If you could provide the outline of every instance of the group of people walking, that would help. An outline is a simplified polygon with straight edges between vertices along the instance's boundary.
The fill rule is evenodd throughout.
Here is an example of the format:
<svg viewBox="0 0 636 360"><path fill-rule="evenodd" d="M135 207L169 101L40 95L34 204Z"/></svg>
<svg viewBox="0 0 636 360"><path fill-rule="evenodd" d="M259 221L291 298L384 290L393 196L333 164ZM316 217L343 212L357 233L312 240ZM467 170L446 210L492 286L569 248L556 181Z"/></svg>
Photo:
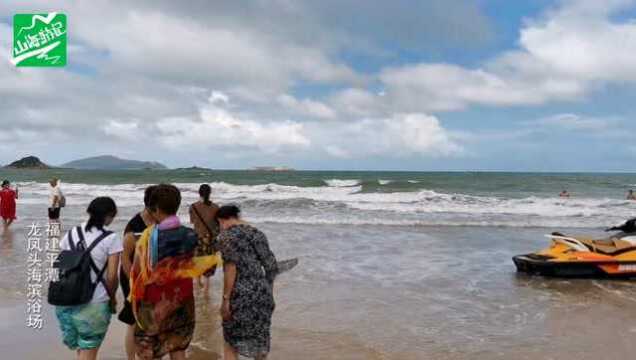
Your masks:
<svg viewBox="0 0 636 360"><path fill-rule="evenodd" d="M270 349L271 318L274 310L273 283L278 271L277 262L264 234L241 218L240 209L234 205L218 206L210 200L211 188L206 184L199 186L200 200L190 206L189 213L194 229L184 226L176 216L181 204L181 192L173 185L161 184L147 187L144 196L144 208L126 224L123 237L106 229L117 215L117 206L110 197L97 197L88 206L88 220L67 232L60 243L60 260L65 253L85 248L93 263L90 271L94 290L90 301L81 304L61 305L49 296L49 302L56 304L56 312L64 343L69 349L77 351L78 360L96 359L99 348L106 335L112 314L118 309L115 294L120 284L125 299L117 318L128 326L125 339L125 347L128 359L154 359L169 355L170 359L185 359L195 328L195 313L194 282L207 293L209 286L209 277L214 274L217 265L223 265L223 294L220 312L223 321L224 359L235 360L240 355L257 359L265 359ZM61 274L60 282L69 281L71 269L64 278Z"/></svg>

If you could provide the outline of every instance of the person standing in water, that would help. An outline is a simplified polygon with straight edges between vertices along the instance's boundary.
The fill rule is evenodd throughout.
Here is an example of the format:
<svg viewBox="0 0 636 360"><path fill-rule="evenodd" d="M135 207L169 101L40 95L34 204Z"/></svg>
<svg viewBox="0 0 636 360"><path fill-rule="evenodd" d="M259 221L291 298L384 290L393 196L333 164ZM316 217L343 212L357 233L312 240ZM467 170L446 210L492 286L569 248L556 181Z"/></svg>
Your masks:
<svg viewBox="0 0 636 360"><path fill-rule="evenodd" d="M568 198L570 197L570 193L566 190L563 190L559 195L559 197L564 198Z"/></svg>
<svg viewBox="0 0 636 360"><path fill-rule="evenodd" d="M269 246L267 238L261 231L241 220L240 215L240 210L236 205L222 206L216 215L221 228L221 233L218 239L221 248L224 270L224 282L223 299L220 311L223 321L223 331L225 343L223 360L238 360L239 355L260 360L265 360L270 350L271 340L271 320L275 305L273 294L273 282L279 270L277 261Z"/></svg>
<svg viewBox="0 0 636 360"><path fill-rule="evenodd" d="M217 251L216 241L219 231L219 226L215 216L219 208L217 205L210 200L211 188L208 184L202 184L199 189L200 200L190 206L189 210L190 222L194 225L194 229L198 237L198 242L196 252L197 256L202 256L211 255ZM209 277L205 275L196 279L197 283L199 287L203 286L204 293L208 294L209 288Z"/></svg>
<svg viewBox="0 0 636 360"><path fill-rule="evenodd" d="M64 201L65 203L64 197L60 188L58 178L53 178L49 181L50 187L50 198L48 212L48 216L51 221L59 221L61 208L65 206Z"/></svg>
<svg viewBox="0 0 636 360"><path fill-rule="evenodd" d="M79 360L94 360L107 332L111 317L115 310L116 306L117 275L121 253L123 249L121 240L117 235L106 230L116 216L118 210L115 203L110 197L98 197L91 202L87 210L89 217L88 221L70 230L60 242L60 250L71 250L83 240L84 248L88 249L95 243L89 254L96 268L104 272L101 282L95 272L91 268L91 279L96 285L93 292L92 298L88 303L74 306L56 306L55 311L61 331L63 343L71 350L76 351Z"/></svg>
<svg viewBox="0 0 636 360"><path fill-rule="evenodd" d="M0 193L0 216L3 221L3 231L7 232L10 226L16 218L16 199L18 199L18 188L14 189L11 189L9 180L4 180L2 183Z"/></svg>
<svg viewBox="0 0 636 360"><path fill-rule="evenodd" d="M136 321L135 330L135 351L138 358L151 360L169 355L171 360L181 360L186 358L185 353L192 339L195 326L195 303L192 278L202 273L191 271L192 276L182 274L187 272L186 266L194 266L193 257L197 242L197 236L194 230L182 226L177 214L181 201L180 191L174 185L160 184L150 193L149 210L158 225L146 229L136 245L134 259L130 272L131 286L131 301ZM216 264L211 262L210 268Z"/></svg>
<svg viewBox="0 0 636 360"><path fill-rule="evenodd" d="M134 258L135 248L137 241L144 230L149 226L156 223L149 210L150 197L156 186L152 185L146 188L144 194L144 209L138 213L129 221L124 230L123 253L121 258L120 279L120 283L124 298L124 306L118 316L119 320L127 325L127 329L125 337L125 349L128 360L135 360L135 347L134 338L135 320L131 304L128 298L130 291L130 281L129 283L130 271Z"/></svg>
<svg viewBox="0 0 636 360"><path fill-rule="evenodd" d="M629 190L626 197L627 200L636 200L636 195L633 190Z"/></svg>

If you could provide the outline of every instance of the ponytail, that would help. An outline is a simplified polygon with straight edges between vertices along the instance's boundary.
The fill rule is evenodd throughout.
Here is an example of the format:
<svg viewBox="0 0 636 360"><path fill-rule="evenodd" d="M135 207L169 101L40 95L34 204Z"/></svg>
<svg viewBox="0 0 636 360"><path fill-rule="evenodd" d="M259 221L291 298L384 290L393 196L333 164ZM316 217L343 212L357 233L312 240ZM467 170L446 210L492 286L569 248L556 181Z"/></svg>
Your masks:
<svg viewBox="0 0 636 360"><path fill-rule="evenodd" d="M93 227L103 231L106 221L106 217L115 217L117 213L117 208L115 203L113 199L109 197L98 197L92 200L87 209L87 213L89 214L89 218L84 231L90 231Z"/></svg>
<svg viewBox="0 0 636 360"><path fill-rule="evenodd" d="M199 194L203 200L204 204L208 206L212 204L210 200L211 191L211 187L207 184L202 184L199 189Z"/></svg>

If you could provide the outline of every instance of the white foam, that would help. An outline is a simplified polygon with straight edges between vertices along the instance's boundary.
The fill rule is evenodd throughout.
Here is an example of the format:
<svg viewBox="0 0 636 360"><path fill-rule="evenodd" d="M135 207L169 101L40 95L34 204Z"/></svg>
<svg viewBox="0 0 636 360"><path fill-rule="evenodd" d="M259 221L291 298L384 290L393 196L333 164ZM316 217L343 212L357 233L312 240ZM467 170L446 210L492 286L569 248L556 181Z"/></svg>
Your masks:
<svg viewBox="0 0 636 360"><path fill-rule="evenodd" d="M533 197L518 199L509 199L490 196L477 196L461 194L448 194L425 190L415 192L363 193L358 180L334 180L338 186L301 187L275 184L239 185L222 182L211 183L213 200L220 203L245 203L250 209L252 219L260 221L317 224L345 224L426 225L523 226L605 226L632 217L636 209L636 203L630 201L604 198L576 198L568 199ZM69 206L85 206L94 196L112 196L120 207L140 207L143 201L143 192L148 184L95 185L67 183L63 188ZM19 204L47 205L50 185L44 183L31 183L23 185ZM183 205L194 202L198 197L199 183L175 183L182 190Z"/></svg>
<svg viewBox="0 0 636 360"><path fill-rule="evenodd" d="M378 179L378 183L381 185L385 185L389 184L393 182L392 180L384 180L380 179L379 181Z"/></svg>
<svg viewBox="0 0 636 360"><path fill-rule="evenodd" d="M331 179L327 180L323 180L328 186L335 187L349 187L356 186L360 184L360 180L348 179Z"/></svg>

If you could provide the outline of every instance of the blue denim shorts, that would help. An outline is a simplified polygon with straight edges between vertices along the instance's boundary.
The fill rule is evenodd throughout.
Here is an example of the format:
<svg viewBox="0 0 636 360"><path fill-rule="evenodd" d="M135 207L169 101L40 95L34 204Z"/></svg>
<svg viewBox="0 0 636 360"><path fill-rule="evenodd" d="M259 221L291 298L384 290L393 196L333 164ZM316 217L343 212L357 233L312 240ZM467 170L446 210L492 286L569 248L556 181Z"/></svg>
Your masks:
<svg viewBox="0 0 636 360"><path fill-rule="evenodd" d="M106 335L112 314L111 315L110 306L108 302L103 302L99 303L92 303L75 306L56 306L56 315L59 322L64 344L72 350L80 349L84 350L96 348L100 347Z"/></svg>

